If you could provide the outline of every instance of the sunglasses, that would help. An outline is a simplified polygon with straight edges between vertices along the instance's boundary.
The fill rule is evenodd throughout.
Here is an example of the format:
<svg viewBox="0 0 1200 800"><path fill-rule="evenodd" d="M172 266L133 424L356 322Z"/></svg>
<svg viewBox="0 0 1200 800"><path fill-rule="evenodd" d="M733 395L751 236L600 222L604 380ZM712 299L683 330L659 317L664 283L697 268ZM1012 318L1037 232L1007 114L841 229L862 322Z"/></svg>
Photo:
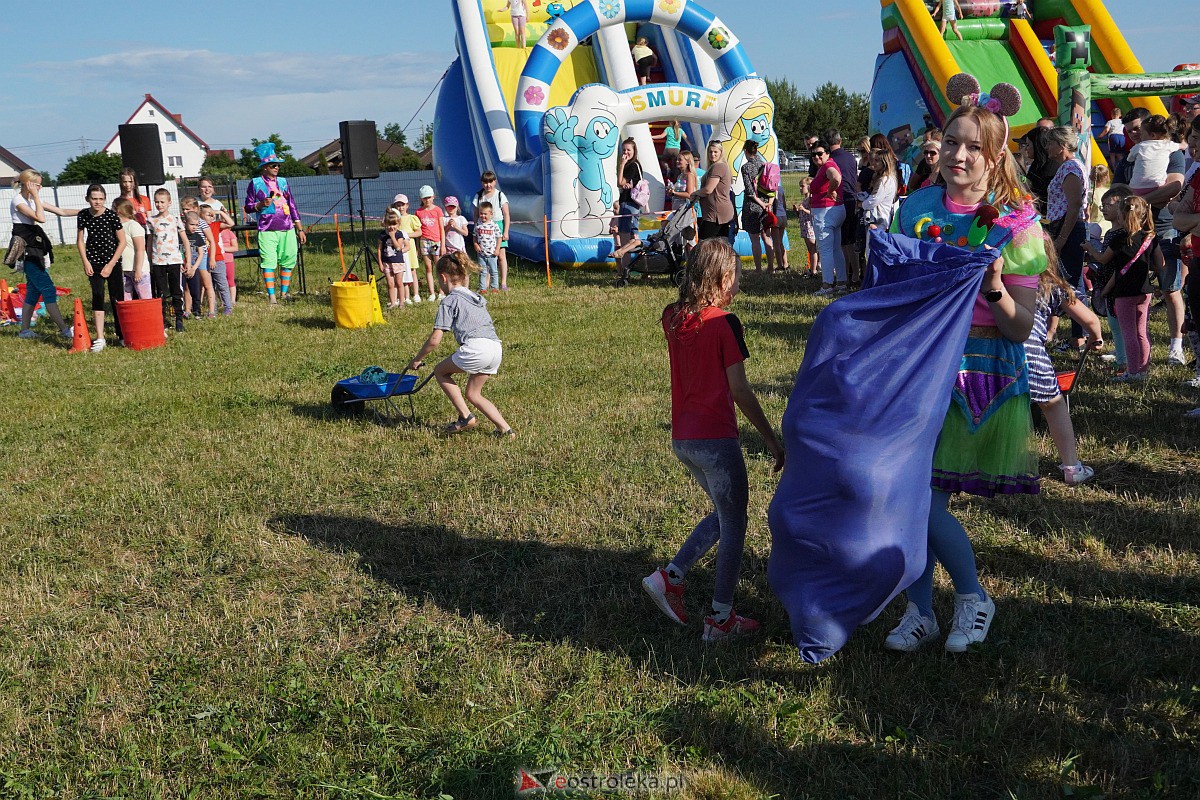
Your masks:
<svg viewBox="0 0 1200 800"><path fill-rule="evenodd" d="M923 155L927 157L932 156L938 156L940 151L936 150L923 150Z"/></svg>
<svg viewBox="0 0 1200 800"><path fill-rule="evenodd" d="M827 155L827 151L811 151L813 152L811 154L815 157L822 157Z"/></svg>

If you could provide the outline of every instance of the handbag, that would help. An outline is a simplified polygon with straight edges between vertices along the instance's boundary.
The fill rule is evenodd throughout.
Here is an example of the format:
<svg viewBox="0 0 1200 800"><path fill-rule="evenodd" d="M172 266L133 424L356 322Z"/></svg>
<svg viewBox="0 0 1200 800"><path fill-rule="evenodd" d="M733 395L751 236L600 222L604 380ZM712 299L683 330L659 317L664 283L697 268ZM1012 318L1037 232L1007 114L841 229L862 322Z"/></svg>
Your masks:
<svg viewBox="0 0 1200 800"><path fill-rule="evenodd" d="M649 205L650 195L649 184L647 180L641 179L633 188L630 195L632 200L644 211L648 209Z"/></svg>
<svg viewBox="0 0 1200 800"><path fill-rule="evenodd" d="M14 270L23 265L26 251L26 243L25 239L14 233L11 238L4 259L4 264Z"/></svg>

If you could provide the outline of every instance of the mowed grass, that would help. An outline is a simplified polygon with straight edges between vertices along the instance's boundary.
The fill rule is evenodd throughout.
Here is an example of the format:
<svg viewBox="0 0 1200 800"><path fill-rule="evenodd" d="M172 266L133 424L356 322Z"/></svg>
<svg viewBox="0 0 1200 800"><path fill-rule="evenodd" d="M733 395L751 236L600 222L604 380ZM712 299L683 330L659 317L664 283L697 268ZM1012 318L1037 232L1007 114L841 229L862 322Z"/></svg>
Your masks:
<svg viewBox="0 0 1200 800"><path fill-rule="evenodd" d="M388 325L355 332L333 328L325 285L339 265L322 240L308 257L309 296L270 310L242 264L242 300L233 318L193 323L163 349L70 355L60 341L20 342L13 327L0 331L5 380L0 548L0 798L507 798L516 768L684 774L687 798L1192 798L1200 796L1200 512L1196 423L1181 420L1198 393L1178 386L1187 371L1158 367L1148 386L1109 386L1092 370L1072 401L1084 459L1098 469L1095 482L1069 490L1058 480L1052 443L1039 437L1044 494L1031 498L954 501L976 544L984 583L1000 608L987 644L955 658L936 647L905 657L880 648L903 602L860 631L841 654L818 668L801 663L765 576L771 544L764 513L776 483L759 440L747 431L752 515L737 605L764 623L761 635L730 646L703 647L698 622L682 630L662 618L639 589L640 578L670 557L706 504L670 451L668 365L657 316L674 294L662 276L612 290L608 271L556 271L552 288L539 267L523 263L509 279L514 291L488 299L506 348L503 370L486 388L521 437L503 442L478 431L448 439L437 433L452 411L433 383L416 395L417 425L394 427L329 414L331 384L372 364L399 369L430 332L431 304L388 313ZM820 300L795 276L747 276L734 308L747 325L750 376L771 419L780 419ZM689 609L698 621L713 583L710 559L691 575ZM87 284L65 247L54 275L78 294ZM948 622L951 590L939 573L938 610Z"/></svg>

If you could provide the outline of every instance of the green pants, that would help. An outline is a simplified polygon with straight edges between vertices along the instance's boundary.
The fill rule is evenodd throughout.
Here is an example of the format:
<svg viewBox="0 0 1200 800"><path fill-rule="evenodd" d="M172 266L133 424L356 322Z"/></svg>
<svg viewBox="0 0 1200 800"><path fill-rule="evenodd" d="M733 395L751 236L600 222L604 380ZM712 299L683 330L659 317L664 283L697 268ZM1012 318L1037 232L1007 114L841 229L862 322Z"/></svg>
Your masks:
<svg viewBox="0 0 1200 800"><path fill-rule="evenodd" d="M289 272L295 268L297 262L298 240L294 230L289 229L284 231L260 231L258 235L258 245L261 269L265 271L285 270Z"/></svg>

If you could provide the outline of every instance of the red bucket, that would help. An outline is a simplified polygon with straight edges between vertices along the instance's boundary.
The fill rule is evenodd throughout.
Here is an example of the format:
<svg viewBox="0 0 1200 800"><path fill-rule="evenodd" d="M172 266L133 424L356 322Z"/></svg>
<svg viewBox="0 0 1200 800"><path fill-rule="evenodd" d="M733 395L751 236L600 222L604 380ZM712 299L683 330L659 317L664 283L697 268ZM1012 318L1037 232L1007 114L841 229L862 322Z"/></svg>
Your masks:
<svg viewBox="0 0 1200 800"><path fill-rule="evenodd" d="M1077 375L1076 371L1059 372L1056 375L1057 382L1061 391L1068 394L1073 388Z"/></svg>
<svg viewBox="0 0 1200 800"><path fill-rule="evenodd" d="M148 349L165 345L162 310L162 301L158 299L140 299L136 300L123 300L116 303L117 314L121 327L125 346L134 350Z"/></svg>

